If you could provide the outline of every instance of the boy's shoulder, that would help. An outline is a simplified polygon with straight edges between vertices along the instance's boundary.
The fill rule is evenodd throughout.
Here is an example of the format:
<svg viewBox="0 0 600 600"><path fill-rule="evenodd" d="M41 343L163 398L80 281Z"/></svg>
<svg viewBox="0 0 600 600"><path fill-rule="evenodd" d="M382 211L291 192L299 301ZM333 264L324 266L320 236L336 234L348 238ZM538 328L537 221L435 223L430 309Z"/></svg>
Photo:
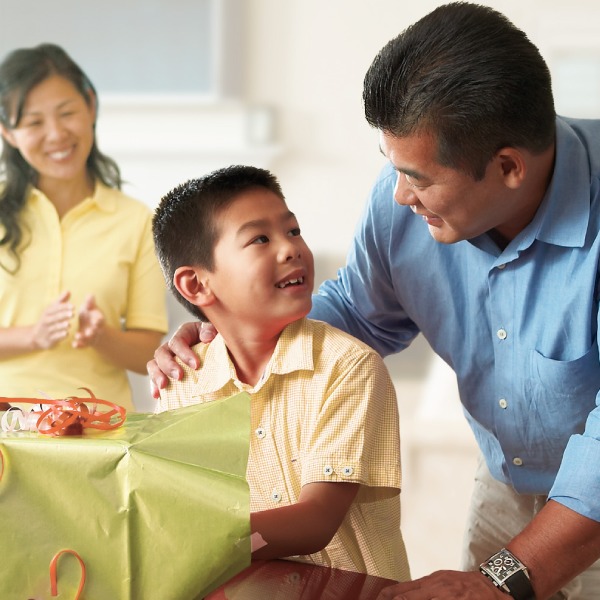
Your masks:
<svg viewBox="0 0 600 600"><path fill-rule="evenodd" d="M185 375L183 380L194 381L202 379L207 370L211 370L216 366L214 356L206 356L212 346L214 351L215 349L219 342L212 341L214 342L206 343L201 342L189 348L198 356L200 366L196 369L194 369L177 357L175 357L176 362L180 365L183 370Z"/></svg>
<svg viewBox="0 0 600 600"><path fill-rule="evenodd" d="M333 326L326 322L308 318L305 320L313 338L313 344L321 345L324 350L340 353L346 352L353 355L372 355L377 357L381 357L374 349L360 340L348 333Z"/></svg>

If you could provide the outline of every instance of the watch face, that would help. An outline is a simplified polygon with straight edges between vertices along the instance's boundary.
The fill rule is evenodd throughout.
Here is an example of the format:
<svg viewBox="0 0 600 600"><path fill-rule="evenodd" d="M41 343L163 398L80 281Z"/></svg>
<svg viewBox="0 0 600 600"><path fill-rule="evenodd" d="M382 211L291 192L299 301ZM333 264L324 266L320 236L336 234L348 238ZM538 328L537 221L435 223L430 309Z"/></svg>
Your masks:
<svg viewBox="0 0 600 600"><path fill-rule="evenodd" d="M503 550L497 553L497 554L490 558L486 565L490 572L496 577L501 580L505 580L513 574L521 569L521 566L509 552Z"/></svg>
<svg viewBox="0 0 600 600"><path fill-rule="evenodd" d="M481 572L489 578L496 586L504 591L514 598L522 600L535 600L535 595L529 579L527 568L514 556L506 549L502 549L496 554L492 556L484 563L480 567Z"/></svg>
<svg viewBox="0 0 600 600"><path fill-rule="evenodd" d="M502 583L508 579L511 575L523 570L523 567L519 561L507 550L502 550L493 556L485 563L481 565L498 583Z"/></svg>

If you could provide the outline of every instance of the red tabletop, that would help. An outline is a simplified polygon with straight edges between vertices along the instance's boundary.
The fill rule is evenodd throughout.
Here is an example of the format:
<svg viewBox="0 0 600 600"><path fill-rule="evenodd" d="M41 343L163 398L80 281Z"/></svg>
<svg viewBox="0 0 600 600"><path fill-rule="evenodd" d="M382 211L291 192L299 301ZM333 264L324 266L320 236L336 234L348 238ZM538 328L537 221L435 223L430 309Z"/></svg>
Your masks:
<svg viewBox="0 0 600 600"><path fill-rule="evenodd" d="M257 561L229 581L207 596L204 600L375 600L382 589L397 582L369 575L286 560L274 560L270 561Z"/></svg>

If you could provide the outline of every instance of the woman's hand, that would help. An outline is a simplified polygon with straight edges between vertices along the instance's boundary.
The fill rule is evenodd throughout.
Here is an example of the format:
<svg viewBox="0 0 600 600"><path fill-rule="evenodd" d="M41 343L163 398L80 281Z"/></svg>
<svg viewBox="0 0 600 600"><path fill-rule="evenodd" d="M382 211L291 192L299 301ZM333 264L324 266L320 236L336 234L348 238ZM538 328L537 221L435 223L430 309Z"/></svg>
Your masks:
<svg viewBox="0 0 600 600"><path fill-rule="evenodd" d="M31 332L31 348L34 350L46 350L51 348L66 338L68 334L71 320L74 313L73 305L69 301L71 293L67 291L62 293L55 301L44 310L37 323L33 325Z"/></svg>
<svg viewBox="0 0 600 600"><path fill-rule="evenodd" d="M75 334L72 344L74 348L84 348L93 346L102 334L105 326L105 318L103 312L97 307L94 295L88 295L86 299L80 308L78 313L79 325L78 331Z"/></svg>
<svg viewBox="0 0 600 600"><path fill-rule="evenodd" d="M147 370L151 380L151 390L153 398L159 398L159 390L168 386L169 378L179 380L184 372L174 358L177 357L192 368L196 369L200 366L197 355L190 348L199 342L209 343L216 336L216 329L209 323L189 322L181 325L169 341L158 347L154 354L154 359L147 363Z"/></svg>

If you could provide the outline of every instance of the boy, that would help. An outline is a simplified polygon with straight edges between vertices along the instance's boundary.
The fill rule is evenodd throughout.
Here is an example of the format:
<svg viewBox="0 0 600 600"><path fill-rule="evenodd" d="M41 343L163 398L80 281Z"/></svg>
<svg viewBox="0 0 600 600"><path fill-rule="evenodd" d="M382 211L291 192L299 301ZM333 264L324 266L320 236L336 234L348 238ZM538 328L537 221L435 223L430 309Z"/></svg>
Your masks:
<svg viewBox="0 0 600 600"><path fill-rule="evenodd" d="M327 324L305 318L311 308L314 273L313 256L301 236L297 220L287 206L277 179L265 169L234 165L180 185L163 197L152 222L156 249L166 280L177 299L201 320L209 320L220 333L211 344L194 347L203 365L197 372L186 367L186 376L161 392L157 412L226 397L243 390L252 396L252 431L247 475L250 491L254 559L289 558L403 581L409 578L408 564L400 530L400 501L399 434L397 404L393 386L381 357L367 346Z"/></svg>

